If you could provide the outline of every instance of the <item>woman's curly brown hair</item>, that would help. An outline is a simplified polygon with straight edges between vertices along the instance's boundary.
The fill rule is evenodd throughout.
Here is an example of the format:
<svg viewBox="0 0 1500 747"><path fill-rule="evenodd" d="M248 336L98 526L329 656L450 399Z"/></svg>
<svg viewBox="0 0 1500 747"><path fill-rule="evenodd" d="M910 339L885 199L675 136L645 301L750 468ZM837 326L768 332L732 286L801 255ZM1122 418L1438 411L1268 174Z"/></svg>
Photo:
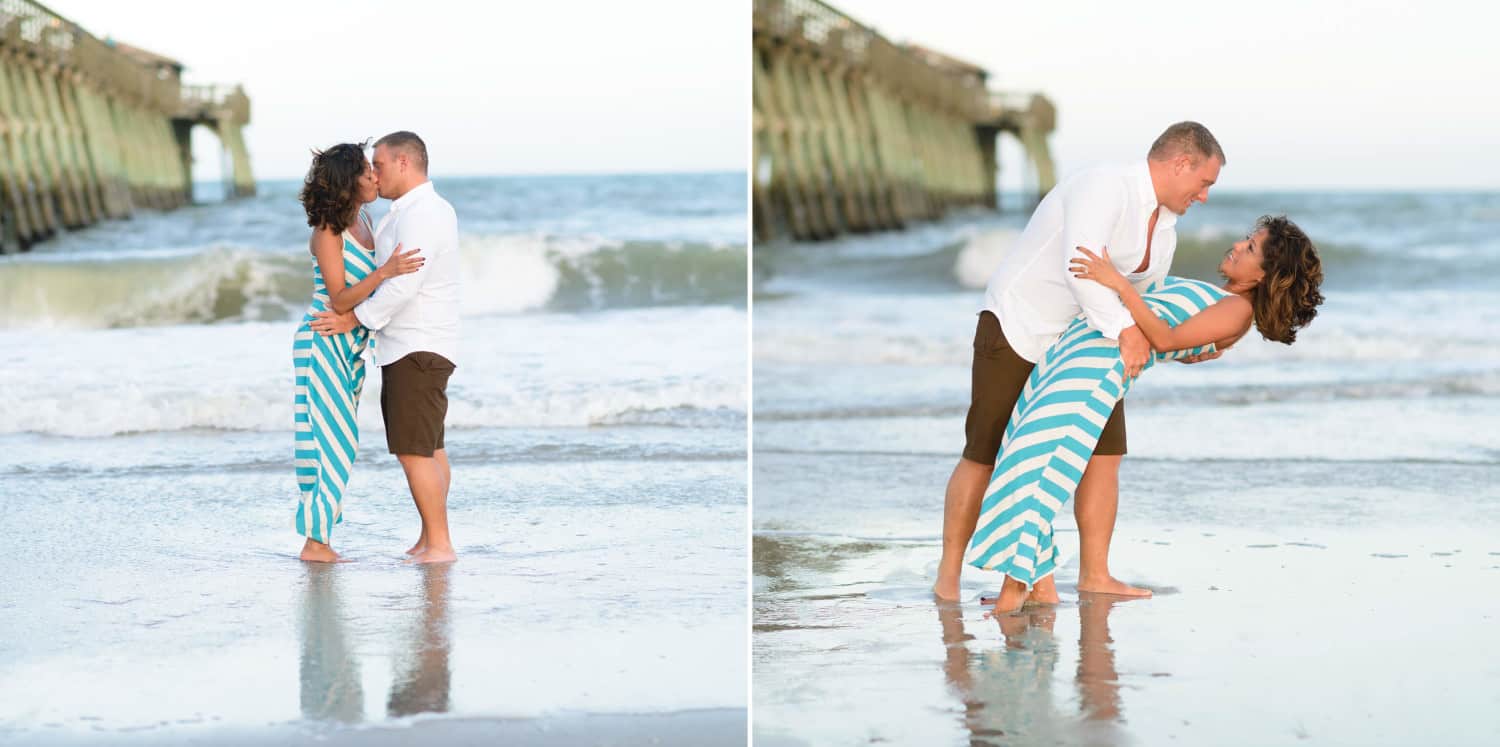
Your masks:
<svg viewBox="0 0 1500 747"><path fill-rule="evenodd" d="M1264 229L1268 232L1262 245L1263 255L1261 264L1264 276L1251 293L1254 323L1264 338L1290 345L1295 341L1296 331L1310 323L1324 299L1319 289L1323 278L1321 263L1315 246L1299 227L1284 216L1265 216L1257 220L1255 230Z"/></svg>
<svg viewBox="0 0 1500 747"><path fill-rule="evenodd" d="M325 227L336 234L344 231L357 216L359 180L367 165L363 144L342 143L323 150L313 150L313 160L298 198L306 211L309 226L316 229Z"/></svg>

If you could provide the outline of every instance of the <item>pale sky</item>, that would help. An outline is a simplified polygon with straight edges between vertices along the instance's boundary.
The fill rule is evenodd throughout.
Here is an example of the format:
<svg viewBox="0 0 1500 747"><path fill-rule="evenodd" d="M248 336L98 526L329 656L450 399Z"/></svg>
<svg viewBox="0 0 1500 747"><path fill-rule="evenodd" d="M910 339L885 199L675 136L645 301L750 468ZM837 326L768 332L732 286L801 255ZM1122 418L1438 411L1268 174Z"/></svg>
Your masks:
<svg viewBox="0 0 1500 747"><path fill-rule="evenodd" d="M991 87L1043 91L1058 107L1058 128L1051 140L1060 175L1097 161L1142 157L1156 135L1169 123L1190 118L1206 124L1223 145L1229 162L1219 181L1225 188L1330 187L1433 188L1500 188L1500 52L1496 52L1500 13L1495 3L1449 0L1344 2L1273 0L1250 2L1166 3L1153 0L1109 1L992 2L948 0L836 0L833 5L896 41L912 41L979 64L991 72ZM1002 147L1002 184L1019 185L1018 147Z"/></svg>
<svg viewBox="0 0 1500 747"><path fill-rule="evenodd" d="M433 175L650 172L745 169L748 150L748 1L653 0L649 2L569 1L494 3L466 0L363 0L359 2L268 0L246 3L157 0L49 0L48 6L92 32L173 57L188 66L184 78L193 83L243 83L252 100L252 123L245 132L257 178L302 177L310 160L308 149L408 128L428 143ZM217 138L202 127L194 133L197 178L219 175Z"/></svg>

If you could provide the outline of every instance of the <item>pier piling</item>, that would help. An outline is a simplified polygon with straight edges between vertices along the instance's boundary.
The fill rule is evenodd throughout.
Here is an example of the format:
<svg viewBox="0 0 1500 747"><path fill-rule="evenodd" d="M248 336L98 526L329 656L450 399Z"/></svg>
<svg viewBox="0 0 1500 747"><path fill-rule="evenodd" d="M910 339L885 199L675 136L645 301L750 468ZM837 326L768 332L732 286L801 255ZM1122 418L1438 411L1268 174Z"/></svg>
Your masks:
<svg viewBox="0 0 1500 747"><path fill-rule="evenodd" d="M995 139L1007 132L1021 142L1042 195L1056 183L1046 138L1055 127L1055 109L1044 96L996 92L987 89L988 73L982 68L915 45L898 45L820 0L754 0L753 11L752 223L757 238L827 239L847 232L888 230L939 217L961 205L999 208L996 181L999 165Z"/></svg>
<svg viewBox="0 0 1500 747"><path fill-rule="evenodd" d="M82 228L106 219L129 218L137 208L169 210L192 202L192 131L202 124L218 136L230 164L225 193L236 197L254 194L254 182L242 132L250 120L249 98L239 86L183 86L181 63L142 49L96 37L33 0L0 0L0 254L21 251L66 229Z"/></svg>

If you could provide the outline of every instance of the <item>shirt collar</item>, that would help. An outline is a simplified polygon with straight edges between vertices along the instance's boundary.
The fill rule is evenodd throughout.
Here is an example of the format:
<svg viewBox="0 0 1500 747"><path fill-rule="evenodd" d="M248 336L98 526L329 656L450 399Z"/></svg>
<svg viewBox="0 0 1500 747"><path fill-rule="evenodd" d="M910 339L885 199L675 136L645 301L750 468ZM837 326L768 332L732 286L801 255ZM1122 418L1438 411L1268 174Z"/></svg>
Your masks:
<svg viewBox="0 0 1500 747"><path fill-rule="evenodd" d="M401 196L392 202L391 212L397 212L417 201L422 195L434 193L434 189L430 180L411 189Z"/></svg>
<svg viewBox="0 0 1500 747"><path fill-rule="evenodd" d="M1156 208L1158 204L1150 174L1149 161L1143 159L1134 168L1136 175L1138 201L1143 211L1147 213ZM1163 205L1157 220L1157 228L1174 226L1180 216Z"/></svg>

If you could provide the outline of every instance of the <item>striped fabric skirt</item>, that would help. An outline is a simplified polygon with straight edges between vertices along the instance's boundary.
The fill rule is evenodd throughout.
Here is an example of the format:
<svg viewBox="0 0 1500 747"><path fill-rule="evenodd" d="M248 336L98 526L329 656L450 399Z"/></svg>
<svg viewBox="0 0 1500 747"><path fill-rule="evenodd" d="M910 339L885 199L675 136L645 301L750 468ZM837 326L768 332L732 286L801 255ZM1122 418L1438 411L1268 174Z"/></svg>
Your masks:
<svg viewBox="0 0 1500 747"><path fill-rule="evenodd" d="M1104 337L1080 316L1048 350L1029 376L1009 420L966 559L970 565L1001 572L1030 586L1055 571L1061 561L1053 535L1053 519L1072 497L1112 410L1129 389L1117 342ZM1202 281L1167 276L1142 295L1153 311L1174 327L1228 295L1223 289ZM1146 368L1161 360L1175 359L1214 350L1211 345L1149 356Z"/></svg>
<svg viewBox="0 0 1500 747"><path fill-rule="evenodd" d="M310 316L303 321L294 338L293 354L295 373L294 415L295 425L295 467L300 499L295 516L296 532L319 542L328 543L334 526L342 521L342 500L356 459L359 435L357 409L365 377L365 362L361 355L370 334L363 326L341 335L323 336L310 330Z"/></svg>

